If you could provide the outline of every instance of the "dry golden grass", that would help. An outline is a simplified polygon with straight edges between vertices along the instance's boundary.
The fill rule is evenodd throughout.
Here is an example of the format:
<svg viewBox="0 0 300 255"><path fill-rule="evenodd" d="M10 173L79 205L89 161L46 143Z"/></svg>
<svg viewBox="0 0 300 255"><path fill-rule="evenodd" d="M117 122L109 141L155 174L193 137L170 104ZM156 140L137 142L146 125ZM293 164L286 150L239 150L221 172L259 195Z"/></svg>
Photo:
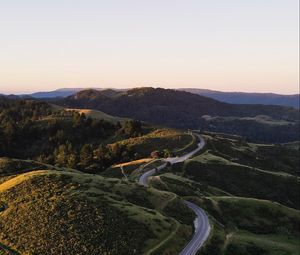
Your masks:
<svg viewBox="0 0 300 255"><path fill-rule="evenodd" d="M27 180L28 180L37 175L38 175L49 172L46 170L37 170L39 171L34 171L22 174L19 175L15 177L4 182L5 183L0 184L0 192L3 192Z"/></svg>
<svg viewBox="0 0 300 255"><path fill-rule="evenodd" d="M67 108L64 110L69 111L76 111L80 113L81 115L82 113L84 114L88 117L90 117L96 119L103 119L107 121L115 123L119 121L119 122L123 122L130 119L128 119L110 115L103 112L97 110L87 109L77 109Z"/></svg>
<svg viewBox="0 0 300 255"><path fill-rule="evenodd" d="M141 164L150 162L150 161L154 159L152 158L142 158L144 159L140 159L132 161L119 164L111 166L113 167L111 168L115 168L128 166L139 165Z"/></svg>

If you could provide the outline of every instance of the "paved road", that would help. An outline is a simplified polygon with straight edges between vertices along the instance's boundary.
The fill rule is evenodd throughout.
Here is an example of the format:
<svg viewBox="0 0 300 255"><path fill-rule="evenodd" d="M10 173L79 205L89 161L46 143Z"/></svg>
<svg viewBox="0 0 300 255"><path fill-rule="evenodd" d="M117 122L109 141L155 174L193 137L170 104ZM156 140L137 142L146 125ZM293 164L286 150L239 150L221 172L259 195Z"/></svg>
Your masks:
<svg viewBox="0 0 300 255"><path fill-rule="evenodd" d="M197 144L197 148L190 152L180 157L176 157L168 158L165 160L169 162L172 164L182 162L186 160L191 157L199 151L205 146L205 140L200 135L196 134L195 134L199 139L199 143Z"/></svg>
<svg viewBox="0 0 300 255"><path fill-rule="evenodd" d="M195 231L192 239L181 252L180 255L195 255L202 246L208 237L210 232L210 227L208 217L205 212L201 208L194 204L186 200L185 203L191 210L193 210L196 215L196 217L194 221ZM157 170L159 171L166 167L167 163L169 162L172 164L182 162L193 156L196 153L204 147L205 143L204 139L199 135L196 134L200 140L196 149L180 157L176 157L170 158L165 159L166 163L164 163L155 169L150 170L145 173L140 177L139 182L140 183L146 186L148 185L147 181L149 177L155 174Z"/></svg>
<svg viewBox="0 0 300 255"><path fill-rule="evenodd" d="M199 143L197 144L197 148L190 152L180 157L172 157L164 159L165 163L157 167L158 172L159 171L166 167L166 166L168 162L172 164L182 162L186 160L191 157L203 148L205 144L205 140L199 135L196 134L196 135L199 139ZM140 183L146 186L147 186L147 182L148 178L149 177L155 174L156 170L157 169L151 169L145 173L140 177L139 182Z"/></svg>
<svg viewBox="0 0 300 255"><path fill-rule="evenodd" d="M185 203L188 207L194 211L197 216L194 222L195 224L195 231L192 239L181 252L180 255L195 255L197 252L202 246L207 239L209 235L211 229L210 228L208 217L204 211L199 207L191 202L185 201Z"/></svg>

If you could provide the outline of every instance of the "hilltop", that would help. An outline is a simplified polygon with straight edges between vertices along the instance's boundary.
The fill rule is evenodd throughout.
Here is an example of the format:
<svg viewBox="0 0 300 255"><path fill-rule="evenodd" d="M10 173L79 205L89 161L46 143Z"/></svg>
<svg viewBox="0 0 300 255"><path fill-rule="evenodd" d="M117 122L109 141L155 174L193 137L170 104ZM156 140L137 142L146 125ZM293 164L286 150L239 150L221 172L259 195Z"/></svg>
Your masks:
<svg viewBox="0 0 300 255"><path fill-rule="evenodd" d="M254 104L275 105L279 105L292 107L299 108L299 94L290 95L286 95L271 93L257 93L235 92L227 92L217 91L206 89L187 88L183 88L179 90L181 90L208 97L215 99L219 101L224 102L235 104Z"/></svg>
<svg viewBox="0 0 300 255"><path fill-rule="evenodd" d="M117 179L105 178L93 175L63 171L47 170L37 170L32 172L21 174L0 184L0 247L5 247L5 251L13 251L17 254L123 254L141 254L162 242L169 234L174 235L169 241L171 246L159 248L177 252L185 244L191 234L191 229L189 219L192 215L179 198L175 197L169 193L145 188L135 183L125 182ZM164 207L172 207L173 212L178 211L179 218L169 215Z"/></svg>
<svg viewBox="0 0 300 255"><path fill-rule="evenodd" d="M298 139L299 118L299 111L293 108L281 106L261 105L237 105L220 102L216 100L187 92L167 89L141 88L137 88L120 93L116 92L113 97L107 95L101 91L91 90L80 91L74 95L55 101L59 105L72 108L81 108L96 109L112 115L136 119L177 128L203 129L218 132L223 132L241 135L252 141L263 142L286 142L293 141Z"/></svg>
<svg viewBox="0 0 300 255"><path fill-rule="evenodd" d="M227 92L211 90L207 89L187 88L182 88L177 90L189 92L211 98L215 99L219 101L234 104L253 104L276 105L288 106L290 107L299 108L299 94L291 95L287 95L271 93L258 93L236 92ZM72 95L80 91L86 90L88 88L61 88L53 91L37 92L31 94L23 95L23 97L42 98L48 98L67 97ZM102 91L107 90L124 92L130 89L112 89L96 88L92 89Z"/></svg>

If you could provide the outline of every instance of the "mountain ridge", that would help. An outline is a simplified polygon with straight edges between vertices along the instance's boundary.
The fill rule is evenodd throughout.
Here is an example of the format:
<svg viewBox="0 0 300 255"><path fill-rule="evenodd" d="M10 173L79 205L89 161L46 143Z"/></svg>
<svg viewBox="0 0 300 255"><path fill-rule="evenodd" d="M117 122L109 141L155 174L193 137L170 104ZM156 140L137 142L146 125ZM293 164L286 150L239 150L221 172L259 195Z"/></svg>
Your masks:
<svg viewBox="0 0 300 255"><path fill-rule="evenodd" d="M289 106L299 108L299 94L292 94L288 95L273 93L268 93L246 92L226 92L206 89L186 88L182 88L178 90L189 92L213 98L219 101L230 103L239 104L253 104L276 105Z"/></svg>
<svg viewBox="0 0 300 255"><path fill-rule="evenodd" d="M265 140L269 142L284 142L298 140L299 111L292 107L269 105L231 104L218 101L217 100L188 92L169 89L155 88L148 87L146 88L137 88L126 91L113 97L105 95L103 92L94 90L86 90L68 97L51 101L64 107L94 109L102 111L108 114L128 118L132 118L151 123L184 129L203 129L212 131L236 134L248 137L253 136L254 129L257 129L254 135L261 137L252 141L261 141ZM268 120L268 124L275 124L272 126L262 122L261 118L256 117L262 115L269 116ZM222 119L208 118L204 116L208 115L211 117L219 117L226 118L226 122ZM286 125L278 125L278 119L281 124L285 121Z"/></svg>
<svg viewBox="0 0 300 255"><path fill-rule="evenodd" d="M289 94L289 95L274 93L242 92L237 91L229 92L197 88L179 88L174 90L184 91L212 98L222 102L237 104L254 104L275 105L290 106L295 108L299 108L299 94ZM86 88L82 87L80 88L62 88L51 91L43 91L27 94L19 95L20 97L45 98L53 98L60 97L64 98L72 95L80 91L91 89L102 91L105 90L110 90L123 92L131 89L100 88Z"/></svg>

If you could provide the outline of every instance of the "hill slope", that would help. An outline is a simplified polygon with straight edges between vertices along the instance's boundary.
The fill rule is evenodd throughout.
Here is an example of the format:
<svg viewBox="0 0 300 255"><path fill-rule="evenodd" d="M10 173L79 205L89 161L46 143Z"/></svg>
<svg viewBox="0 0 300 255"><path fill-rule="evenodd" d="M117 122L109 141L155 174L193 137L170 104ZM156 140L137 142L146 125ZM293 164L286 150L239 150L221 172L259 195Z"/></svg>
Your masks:
<svg viewBox="0 0 300 255"><path fill-rule="evenodd" d="M50 170L40 170L19 175L5 182L0 185L0 244L21 254L96 254L141 254L159 244L171 234L174 236L169 241L174 243L166 248L171 252L178 252L186 242L191 234L191 227L184 224L191 224L184 219L192 219L192 214L179 199L169 193L145 188L136 183L131 183L87 174ZM174 219L168 216L162 205L172 207L172 212L176 211L185 218Z"/></svg>
<svg viewBox="0 0 300 255"><path fill-rule="evenodd" d="M250 105L236 105L221 102L205 97L182 91L178 91L166 89L142 88L128 90L128 91L112 98L99 91L91 90L81 91L72 96L56 101L57 104L67 107L76 108L86 108L97 109L109 114L124 117L128 117L159 124L180 128L204 129L208 130L238 134L245 136L254 141L267 141L286 142L298 139L299 113L296 109L282 106ZM267 123L261 121L261 118L255 118L259 115L265 115L268 119ZM205 116L221 117L226 119L216 119L208 118Z"/></svg>
<svg viewBox="0 0 300 255"><path fill-rule="evenodd" d="M212 98L222 102L225 102L235 104L254 104L275 105L279 105L292 107L299 108L299 94L289 95L285 95L270 93L256 93L234 92L224 92L205 89L198 89L188 88L186 89L180 89L180 90Z"/></svg>
<svg viewBox="0 0 300 255"><path fill-rule="evenodd" d="M291 95L285 95L270 93L257 93L235 92L224 92L205 89L187 88L183 88L178 90L189 92L211 98L215 99L219 101L224 102L235 104L254 104L277 105L288 106L292 107L299 108L299 94ZM52 91L40 92L33 93L25 96L36 98L45 98L66 97L70 96L80 91L88 89L86 88L63 88ZM105 90L102 88L95 88L95 90Z"/></svg>

